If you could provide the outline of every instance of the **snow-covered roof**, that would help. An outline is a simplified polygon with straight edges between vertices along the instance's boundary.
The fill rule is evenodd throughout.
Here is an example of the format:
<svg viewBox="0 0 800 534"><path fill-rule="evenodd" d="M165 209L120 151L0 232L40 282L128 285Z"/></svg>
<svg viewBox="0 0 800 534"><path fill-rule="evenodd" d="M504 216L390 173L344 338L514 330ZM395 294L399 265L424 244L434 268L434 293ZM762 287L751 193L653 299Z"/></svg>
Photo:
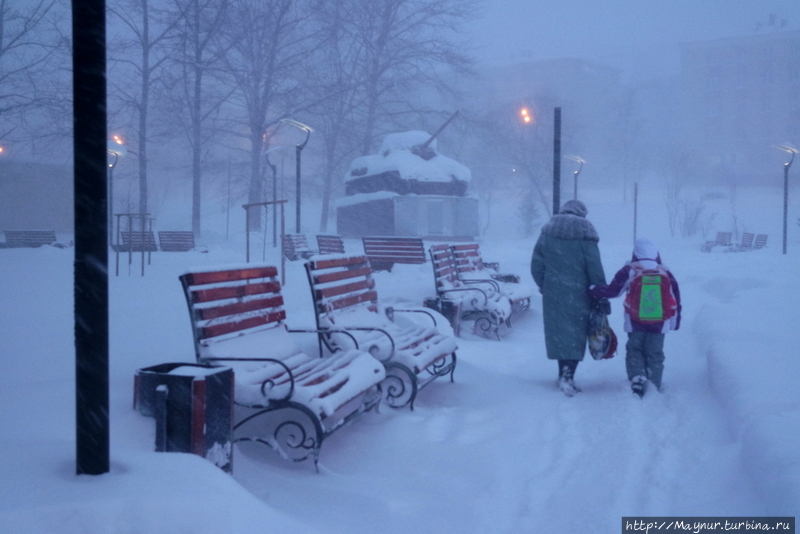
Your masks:
<svg viewBox="0 0 800 534"><path fill-rule="evenodd" d="M471 181L471 173L468 167L452 159L438 153L435 139L427 146L433 152L433 158L425 159L411 150L415 147L421 146L430 138L430 134L422 131L408 131L386 135L378 154L359 157L353 160L350 171L345 178L346 182L367 176L379 175L385 172L397 171L403 180L415 180L423 182L449 182L455 179L460 181L467 182Z"/></svg>

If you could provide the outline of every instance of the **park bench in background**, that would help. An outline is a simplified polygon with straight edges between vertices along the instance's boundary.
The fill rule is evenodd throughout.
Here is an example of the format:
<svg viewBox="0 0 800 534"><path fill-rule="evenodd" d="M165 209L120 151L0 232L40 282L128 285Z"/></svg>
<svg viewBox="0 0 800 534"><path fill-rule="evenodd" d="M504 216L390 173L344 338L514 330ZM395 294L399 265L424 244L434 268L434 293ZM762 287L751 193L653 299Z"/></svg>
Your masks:
<svg viewBox="0 0 800 534"><path fill-rule="evenodd" d="M533 291L530 285L521 283L519 275L499 273L499 263L487 263L483 261L478 243L465 243L451 246L453 254L458 277L465 284L493 281L495 289L509 298L512 304L512 312L519 313L529 309Z"/></svg>
<svg viewBox="0 0 800 534"><path fill-rule="evenodd" d="M158 250L154 233L153 231L124 231L121 232L122 244L112 245L112 249L118 252L153 252Z"/></svg>
<svg viewBox="0 0 800 534"><path fill-rule="evenodd" d="M36 248L47 245L52 245L56 243L56 239L55 232L51 230L8 230L4 232L5 238L6 247L11 248Z"/></svg>
<svg viewBox="0 0 800 534"><path fill-rule="evenodd" d="M755 238L754 245L753 249L758 249L765 248L767 243L768 235L766 234L758 234Z"/></svg>
<svg viewBox="0 0 800 534"><path fill-rule="evenodd" d="M434 315L424 308L413 309L381 308L371 269L366 255L329 259L315 258L305 264L313 299L321 350L323 344L331 351L338 351L355 346L372 354L384 363L386 374L383 389L387 404L394 407L412 406L417 392L437 378L449 374L452 381L456 360L456 342L453 337L438 332ZM412 321L402 326L393 319L400 313L414 314L430 324L424 326Z"/></svg>
<svg viewBox="0 0 800 534"><path fill-rule="evenodd" d="M718 232L714 241L706 241L704 245L701 247L701 251L706 252L710 252L715 246L730 247L731 243L732 232Z"/></svg>
<svg viewBox="0 0 800 534"><path fill-rule="evenodd" d="M373 271L386 270L390 272L395 263L408 264L422 264L426 262L426 255L421 237L374 237L362 237L363 248Z"/></svg>
<svg viewBox="0 0 800 534"><path fill-rule="evenodd" d="M290 261L294 261L302 259L306 259L317 253L316 251L310 249L305 234L285 234L281 236L282 242L282 248L284 256Z"/></svg>
<svg viewBox="0 0 800 534"><path fill-rule="evenodd" d="M493 337L500 339L499 331L501 326L510 326L508 320L512 310L512 305L508 297L497 291L494 280L483 280L468 284L459 279L452 249L446 244L437 244L429 248L434 275L438 304L443 314L449 318L457 334L459 333L461 320L474 320L474 333L486 338Z"/></svg>
<svg viewBox="0 0 800 534"><path fill-rule="evenodd" d="M171 252L182 252L189 251L195 248L195 243L193 231L159 231L158 235L160 247L162 251Z"/></svg>
<svg viewBox="0 0 800 534"><path fill-rule="evenodd" d="M319 254L344 254L345 252L344 245L341 236L335 235L317 235L316 238L318 246Z"/></svg>
<svg viewBox="0 0 800 534"><path fill-rule="evenodd" d="M754 238L754 234L746 232L742 234L741 241L739 244L733 243L725 252L736 252L747 251L752 250L753 246Z"/></svg>
<svg viewBox="0 0 800 534"><path fill-rule="evenodd" d="M199 363L222 363L233 368L235 385L234 398L237 410L234 427L234 442L251 441L269 446L286 459L300 461L312 456L316 467L320 448L325 438L354 418L377 406L382 398L380 384L385 377L384 367L368 353L358 350L343 350L325 357L313 357L303 352L291 339L290 332L318 333L314 330L288 330L284 323L286 317L277 268L273 266L254 266L249 268L189 272L180 276L190 314L196 357Z"/></svg>

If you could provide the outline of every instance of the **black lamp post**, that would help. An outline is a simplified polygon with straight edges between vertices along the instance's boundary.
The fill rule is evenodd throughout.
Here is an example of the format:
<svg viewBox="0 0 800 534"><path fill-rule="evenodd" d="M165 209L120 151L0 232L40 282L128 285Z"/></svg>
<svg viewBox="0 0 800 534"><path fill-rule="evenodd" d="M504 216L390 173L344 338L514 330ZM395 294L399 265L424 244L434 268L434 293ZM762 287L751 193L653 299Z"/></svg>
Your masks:
<svg viewBox="0 0 800 534"><path fill-rule="evenodd" d="M301 233L301 152L306 145L310 137L310 133L314 130L309 126L291 119L282 119L282 122L288 124L306 132L306 137L302 144L296 144L296 233Z"/></svg>
<svg viewBox="0 0 800 534"><path fill-rule="evenodd" d="M108 164L108 219L109 243L113 242L113 216L114 206L113 201L114 197L113 192L113 171L119 159L126 156L127 151L120 137L114 134L113 139L107 142L107 154L113 157L113 161Z"/></svg>
<svg viewBox="0 0 800 534"><path fill-rule="evenodd" d="M788 207L788 178L789 168L791 167L795 155L798 151L798 149L787 143L776 147L790 154L790 160L784 164L784 186L783 209L783 247L782 252L786 255L787 247L787 229Z"/></svg>

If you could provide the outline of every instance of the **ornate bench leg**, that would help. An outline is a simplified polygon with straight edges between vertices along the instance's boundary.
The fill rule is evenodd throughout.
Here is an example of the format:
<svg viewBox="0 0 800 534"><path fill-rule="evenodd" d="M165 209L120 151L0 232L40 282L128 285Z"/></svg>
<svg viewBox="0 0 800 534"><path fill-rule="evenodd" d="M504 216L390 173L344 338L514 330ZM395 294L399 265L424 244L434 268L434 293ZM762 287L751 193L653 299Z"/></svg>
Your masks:
<svg viewBox="0 0 800 534"><path fill-rule="evenodd" d="M324 433L321 423L314 413L305 406L293 402L289 402L278 406L258 410L239 421L234 427L235 434L241 434L235 438L234 442L254 441L269 446L285 459L297 462L312 457L316 468L320 448L324 437Z"/></svg>
<svg viewBox="0 0 800 534"><path fill-rule="evenodd" d="M406 366L396 362L384 362L386 377L381 383L381 387L385 394L386 403L391 407L396 408L400 408L409 405L413 411L413 403L417 394L418 388L418 381L416 376L413 371Z"/></svg>

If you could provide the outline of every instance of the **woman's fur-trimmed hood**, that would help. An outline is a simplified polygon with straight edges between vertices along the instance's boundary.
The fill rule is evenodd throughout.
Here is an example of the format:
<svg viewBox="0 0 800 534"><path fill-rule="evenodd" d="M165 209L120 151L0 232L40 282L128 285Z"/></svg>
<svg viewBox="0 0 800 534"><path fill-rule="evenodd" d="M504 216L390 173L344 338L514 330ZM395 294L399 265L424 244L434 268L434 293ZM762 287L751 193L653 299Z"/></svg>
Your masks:
<svg viewBox="0 0 800 534"><path fill-rule="evenodd" d="M543 235L560 239L571 240L588 240L598 242L600 237L593 225L586 219L580 216L567 213L560 213L552 217L549 222L544 225L541 231Z"/></svg>

